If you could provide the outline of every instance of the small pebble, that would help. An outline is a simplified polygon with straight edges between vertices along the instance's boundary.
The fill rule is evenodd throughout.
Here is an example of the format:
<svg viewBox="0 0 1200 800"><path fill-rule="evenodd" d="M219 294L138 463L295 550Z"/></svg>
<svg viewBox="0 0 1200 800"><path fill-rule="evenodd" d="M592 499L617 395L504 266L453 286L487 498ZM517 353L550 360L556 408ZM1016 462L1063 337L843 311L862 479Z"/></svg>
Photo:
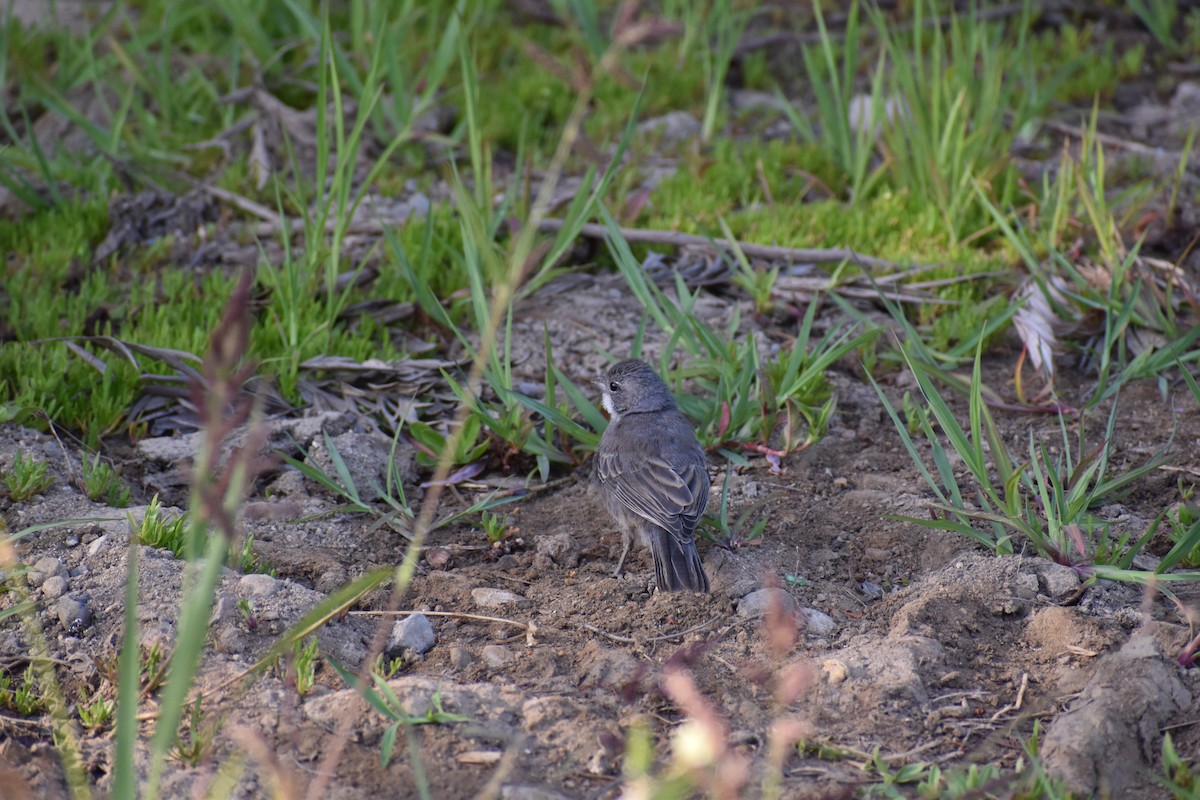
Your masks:
<svg viewBox="0 0 1200 800"><path fill-rule="evenodd" d="M764 616L772 605L776 605L787 611L794 613L798 610L795 600L786 590L774 587L767 587L749 593L740 600L737 607L737 616L744 618L754 618Z"/></svg>
<svg viewBox="0 0 1200 800"><path fill-rule="evenodd" d="M877 583L870 581L864 581L860 586L860 592L870 599L877 600L882 598L884 593L883 588Z"/></svg>
<svg viewBox="0 0 1200 800"><path fill-rule="evenodd" d="M514 656L508 648L498 645L487 645L482 649L481 654L482 661L489 667L496 669L504 667L510 664L514 661Z"/></svg>
<svg viewBox="0 0 1200 800"><path fill-rule="evenodd" d="M413 614L395 623L387 647L387 654L392 655L397 655L406 650L411 653L424 654L430 651L436 643L436 635L428 618L422 614Z"/></svg>
<svg viewBox="0 0 1200 800"><path fill-rule="evenodd" d="M242 576L238 583L239 591L247 596L266 597L275 594L280 588L279 581L268 575L257 573L250 573Z"/></svg>
<svg viewBox="0 0 1200 800"><path fill-rule="evenodd" d="M802 612L804 615L806 623L805 628L805 633L810 635L823 636L832 632L836 627L835 621L827 614L818 610L810 608L803 608Z"/></svg>
<svg viewBox="0 0 1200 800"><path fill-rule="evenodd" d="M460 646L453 646L449 648L449 662L452 668L460 671L464 669L472 663L474 659L469 650Z"/></svg>
<svg viewBox="0 0 1200 800"><path fill-rule="evenodd" d="M525 602L526 598L508 590L486 587L472 588L471 595L476 605L485 608L496 608Z"/></svg>
<svg viewBox="0 0 1200 800"><path fill-rule="evenodd" d="M835 685L840 683L846 680L848 676L848 667L842 662L835 659L828 659L821 663L821 670L825 678L830 684Z"/></svg>
<svg viewBox="0 0 1200 800"><path fill-rule="evenodd" d="M50 599L56 599L62 596L68 589L68 580L62 576L57 575L53 575L45 579L42 585L41 590L45 598Z"/></svg>
<svg viewBox="0 0 1200 800"><path fill-rule="evenodd" d="M66 595L59 598L56 608L57 615L60 623L67 632L73 635L78 635L92 623L92 612L88 604L89 597L84 593Z"/></svg>
<svg viewBox="0 0 1200 800"><path fill-rule="evenodd" d="M56 575L67 577L68 571L64 564L57 558L48 556L38 559L26 575L30 586L38 587L49 577Z"/></svg>

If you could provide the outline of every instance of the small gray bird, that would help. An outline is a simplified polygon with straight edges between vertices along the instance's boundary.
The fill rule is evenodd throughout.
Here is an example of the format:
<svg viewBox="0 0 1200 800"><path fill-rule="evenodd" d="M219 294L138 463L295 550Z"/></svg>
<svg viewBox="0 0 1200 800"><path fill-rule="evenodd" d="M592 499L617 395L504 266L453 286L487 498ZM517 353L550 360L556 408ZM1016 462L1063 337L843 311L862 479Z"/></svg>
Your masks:
<svg viewBox="0 0 1200 800"><path fill-rule="evenodd" d="M613 366L604 377L594 379L603 391L602 403L611 418L599 446L595 462L595 478L607 508L622 530L623 550L614 575L619 576L635 536L652 551L658 590L709 592L709 583L695 544L694 531L707 504L710 484L705 455L688 420L678 411L669 389L648 364L639 360L625 360Z"/></svg>

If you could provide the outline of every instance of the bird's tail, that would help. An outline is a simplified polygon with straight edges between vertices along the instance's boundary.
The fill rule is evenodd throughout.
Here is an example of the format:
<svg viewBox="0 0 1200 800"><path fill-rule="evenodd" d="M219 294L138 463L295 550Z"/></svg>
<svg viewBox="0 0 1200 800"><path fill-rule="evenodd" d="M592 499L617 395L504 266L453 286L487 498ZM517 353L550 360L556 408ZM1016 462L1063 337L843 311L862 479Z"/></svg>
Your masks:
<svg viewBox="0 0 1200 800"><path fill-rule="evenodd" d="M710 589L709 581L703 567L702 562L694 541L682 543L664 529L654 526L648 535L653 558L658 590L663 591L680 591L685 589L697 592L708 593Z"/></svg>

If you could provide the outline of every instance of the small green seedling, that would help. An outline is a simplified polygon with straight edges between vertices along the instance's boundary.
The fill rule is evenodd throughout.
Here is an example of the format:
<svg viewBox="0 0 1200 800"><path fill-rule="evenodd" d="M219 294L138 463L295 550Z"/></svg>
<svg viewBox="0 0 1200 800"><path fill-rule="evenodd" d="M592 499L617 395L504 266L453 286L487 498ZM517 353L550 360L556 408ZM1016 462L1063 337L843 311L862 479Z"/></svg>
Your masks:
<svg viewBox="0 0 1200 800"><path fill-rule="evenodd" d="M309 694L315 686L315 677L318 661L318 642L315 636L311 636L304 642L298 640L293 644L291 670L294 675L295 687L298 694L303 697Z"/></svg>
<svg viewBox="0 0 1200 800"><path fill-rule="evenodd" d="M140 525L133 521L132 515L127 516L132 528L136 531L139 543L153 547L168 549L177 557L181 556L185 546L187 527L187 518L183 514L179 516L164 514L157 494L155 494L147 508Z"/></svg>
<svg viewBox="0 0 1200 800"><path fill-rule="evenodd" d="M116 508L125 508L131 499L131 489L120 477L114 468L97 453L91 458L82 456L82 488L89 499Z"/></svg>
<svg viewBox="0 0 1200 800"><path fill-rule="evenodd" d="M259 573L273 576L277 573L269 563L265 562L254 549L254 539L253 535L247 535L243 540L240 550L231 551L229 561L231 567L242 573Z"/></svg>
<svg viewBox="0 0 1200 800"><path fill-rule="evenodd" d="M1166 519L1170 529L1169 534L1171 541L1177 545L1182 542L1191 540L1196 543L1178 560L1181 565L1191 568L1200 567L1200 541L1197 541L1196 530L1200 528L1200 508L1191 500L1191 490L1186 494L1181 493L1184 499L1166 512Z"/></svg>
<svg viewBox="0 0 1200 800"><path fill-rule="evenodd" d="M397 657L388 660L382 652L376 658L372 665L372 674L386 680L390 679L396 675L403 666L403 658Z"/></svg>
<svg viewBox="0 0 1200 800"><path fill-rule="evenodd" d="M700 529L702 535L714 542L719 546L732 551L749 542L759 538L765 529L768 519L762 518L757 521L747 531L746 526L749 520L767 502L765 497L747 508L731 523L729 515L729 502L731 478L734 470L733 463L728 463L721 495L721 500L716 516L709 514L702 519Z"/></svg>
<svg viewBox="0 0 1200 800"><path fill-rule="evenodd" d="M244 598L238 598L236 605L237 609L241 614L249 630L254 631L257 629L258 621L252 606L248 600Z"/></svg>
<svg viewBox="0 0 1200 800"><path fill-rule="evenodd" d="M79 718L84 727L91 731L97 731L107 726L112 720L115 707L114 701L101 695L97 694L89 701L80 703L78 707Z"/></svg>
<svg viewBox="0 0 1200 800"><path fill-rule="evenodd" d="M907 430L911 434L915 434L922 430L929 420L929 411L927 407L914 401L910 392L905 390L902 399L901 412L905 420Z"/></svg>
<svg viewBox="0 0 1200 800"><path fill-rule="evenodd" d="M408 425L408 430L418 451L416 458L421 465L428 467L435 466L450 437L424 422L413 422ZM452 458L453 464L457 466L470 463L480 458L487 452L489 445L488 437L482 435L482 423L478 416L470 415L463 422L464 429Z"/></svg>
<svg viewBox="0 0 1200 800"><path fill-rule="evenodd" d="M0 708L10 709L18 715L24 717L33 716L42 712L44 705L37 691L36 678L32 664L29 664L22 675L20 684L16 688L12 688L12 679L8 672L0 672Z"/></svg>
<svg viewBox="0 0 1200 800"><path fill-rule="evenodd" d="M480 517L482 527L488 542L494 547L500 546L505 540L511 536L514 530L507 516L484 511Z"/></svg>
<svg viewBox="0 0 1200 800"><path fill-rule="evenodd" d="M21 501L41 493L52 485L53 480L46 462L38 461L31 456L27 457L25 453L19 451L14 458L11 469L6 471L0 471L0 475L5 483L10 498L15 501Z"/></svg>
<svg viewBox="0 0 1200 800"><path fill-rule="evenodd" d="M221 718L207 719L202 710L202 697L198 694L191 706L190 712L181 726L179 734L171 753L180 763L193 767L200 765L211 755L216 735L223 721Z"/></svg>

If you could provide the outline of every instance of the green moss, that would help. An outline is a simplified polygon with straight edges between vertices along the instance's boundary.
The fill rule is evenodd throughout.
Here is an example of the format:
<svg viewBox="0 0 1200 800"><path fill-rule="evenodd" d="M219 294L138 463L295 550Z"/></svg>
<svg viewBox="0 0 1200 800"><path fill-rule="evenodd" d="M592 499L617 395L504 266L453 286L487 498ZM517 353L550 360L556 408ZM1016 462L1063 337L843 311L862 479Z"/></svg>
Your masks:
<svg viewBox="0 0 1200 800"><path fill-rule="evenodd" d="M775 141L763 144L721 142L714 148L712 160L693 160L656 188L642 224L650 228L666 228L706 235L721 236L718 218L724 218L737 238L757 243L796 247L848 247L895 261L952 262L982 267L989 259L974 248L953 245L940 212L929 204L917 202L908 193L883 189L850 210L837 200L804 201L812 191L814 175L831 180L836 170L823 152L813 146ZM770 201L763 186L770 185Z"/></svg>
<svg viewBox="0 0 1200 800"><path fill-rule="evenodd" d="M818 183L827 186L836 180L837 171L827 153L816 146L775 140L769 142L718 140L709 155L691 155L674 175L664 180L655 189L645 216L648 227L662 227L695 232L719 232L716 218L740 211L747 212L768 202L768 193L779 209L804 202Z"/></svg>
<svg viewBox="0 0 1200 800"><path fill-rule="evenodd" d="M106 205L101 200L49 210L23 220L0 222L0 246L11 253L0 298L0 315L10 323L13 340L0 347L0 396L10 397L18 404L43 410L54 421L83 432L109 432L117 425L138 391L138 370L122 358L92 344L78 343L106 366L103 373L53 338L99 334L112 335L125 341L202 353L208 331L216 324L233 279L213 271L197 281L193 273L163 266L163 256L171 243L167 241L132 256L94 264L91 255L108 228ZM140 357L144 371L157 372L152 360Z"/></svg>
<svg viewBox="0 0 1200 800"><path fill-rule="evenodd" d="M1110 38L1098 35L1093 24L1089 23L1080 28L1068 24L1046 30L1031 37L1029 41L1029 63L1035 65L1041 87L1052 89L1055 99L1065 102L1089 101L1098 95L1105 98L1111 97L1119 81L1136 77L1141 73L1145 58L1145 46L1140 43L1118 54L1115 42Z"/></svg>
<svg viewBox="0 0 1200 800"><path fill-rule="evenodd" d="M510 29L488 35L482 34L483 42L478 46L480 83L479 111L484 137L498 147L517 151L523 131L529 145L535 153L548 153L556 144L578 93L562 74L524 50ZM691 111L699 116L705 94L703 72L695 53L681 62L676 48L665 45L622 53L617 70L601 78L594 89L594 96L583 131L598 144L614 141L621 134L629 119L643 81L645 85L639 119L647 119L677 110ZM582 52L583 46L574 32L559 28L534 27L524 30L542 51L563 66L563 72L574 69L572 52Z"/></svg>
<svg viewBox="0 0 1200 800"><path fill-rule="evenodd" d="M0 251L10 255L6 270L6 282L22 276L36 284L52 283L60 280L76 258L89 258L93 247L104 237L108 227L107 203L102 197L83 202L46 210L22 219L0 219Z"/></svg>

